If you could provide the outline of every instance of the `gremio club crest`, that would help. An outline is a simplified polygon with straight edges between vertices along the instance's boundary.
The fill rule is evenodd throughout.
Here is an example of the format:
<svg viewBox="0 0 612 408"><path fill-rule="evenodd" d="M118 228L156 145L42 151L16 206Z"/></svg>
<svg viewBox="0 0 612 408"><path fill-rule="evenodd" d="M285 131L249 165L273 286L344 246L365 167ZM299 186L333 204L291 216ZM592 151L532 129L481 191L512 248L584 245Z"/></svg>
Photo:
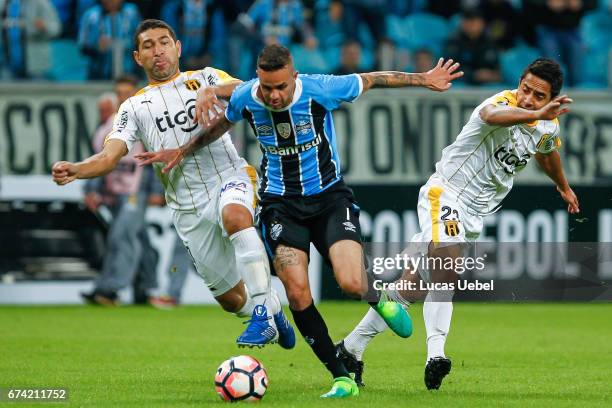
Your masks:
<svg viewBox="0 0 612 408"><path fill-rule="evenodd" d="M291 125L288 123L278 123L276 126L277 131L279 135L285 139L289 138L291 134Z"/></svg>

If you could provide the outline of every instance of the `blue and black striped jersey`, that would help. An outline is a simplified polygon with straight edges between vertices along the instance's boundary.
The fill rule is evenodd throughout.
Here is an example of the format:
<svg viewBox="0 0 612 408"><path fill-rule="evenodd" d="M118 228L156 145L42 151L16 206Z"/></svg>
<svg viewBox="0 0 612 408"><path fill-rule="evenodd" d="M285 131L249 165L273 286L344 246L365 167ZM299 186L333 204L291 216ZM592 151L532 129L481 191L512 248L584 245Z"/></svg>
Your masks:
<svg viewBox="0 0 612 408"><path fill-rule="evenodd" d="M260 195L293 196L310 196L320 193L341 179L340 168L340 161L331 111L335 109L343 102L352 102L361 94L363 87L360 76L356 74L343 76L323 75L307 75L299 74L296 83L296 87L292 102L286 108L275 110L267 106L257 95L259 81L255 79L242 84L235 89L225 113L227 119L234 123L244 119L248 120L259 142L263 155L261 166L262 181L260 191Z"/></svg>

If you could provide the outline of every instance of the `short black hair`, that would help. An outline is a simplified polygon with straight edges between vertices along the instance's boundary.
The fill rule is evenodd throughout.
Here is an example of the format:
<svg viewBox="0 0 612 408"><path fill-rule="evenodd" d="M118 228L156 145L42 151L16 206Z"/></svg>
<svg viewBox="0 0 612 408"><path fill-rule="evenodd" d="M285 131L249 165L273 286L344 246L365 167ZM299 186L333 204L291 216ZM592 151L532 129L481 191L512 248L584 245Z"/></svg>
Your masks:
<svg viewBox="0 0 612 408"><path fill-rule="evenodd" d="M529 73L549 83L551 87L551 98L558 96L563 85L564 76L560 65L554 60L546 58L538 58L531 63L523 72L519 80L522 81L528 73Z"/></svg>
<svg viewBox="0 0 612 408"><path fill-rule="evenodd" d="M288 65L292 62L292 57L288 48L278 44L272 44L263 48L258 57L257 62L257 67L264 71L277 71Z"/></svg>
<svg viewBox="0 0 612 408"><path fill-rule="evenodd" d="M114 83L116 85L122 83L126 83L133 86L133 87L137 87L138 85L138 80L135 76L128 74L123 74L115 78Z"/></svg>
<svg viewBox="0 0 612 408"><path fill-rule="evenodd" d="M139 35L144 32L151 29L162 28L167 29L172 39L176 42L177 37L175 32L170 25L165 22L161 20L153 19L146 19L141 22L137 27L134 36L134 50L138 51L139 47Z"/></svg>

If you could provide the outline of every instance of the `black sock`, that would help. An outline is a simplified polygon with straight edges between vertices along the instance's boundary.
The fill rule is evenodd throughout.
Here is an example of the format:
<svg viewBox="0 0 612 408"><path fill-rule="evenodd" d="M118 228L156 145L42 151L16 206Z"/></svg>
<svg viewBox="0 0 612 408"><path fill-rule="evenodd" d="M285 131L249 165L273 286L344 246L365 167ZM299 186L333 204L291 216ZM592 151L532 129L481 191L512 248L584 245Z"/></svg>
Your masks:
<svg viewBox="0 0 612 408"><path fill-rule="evenodd" d="M341 377L349 377L349 374L344 365L336 355L335 347L328 333L328 329L322 317L313 303L302 311L297 311L291 310L295 323L298 329L319 359L326 367L330 371L334 378Z"/></svg>

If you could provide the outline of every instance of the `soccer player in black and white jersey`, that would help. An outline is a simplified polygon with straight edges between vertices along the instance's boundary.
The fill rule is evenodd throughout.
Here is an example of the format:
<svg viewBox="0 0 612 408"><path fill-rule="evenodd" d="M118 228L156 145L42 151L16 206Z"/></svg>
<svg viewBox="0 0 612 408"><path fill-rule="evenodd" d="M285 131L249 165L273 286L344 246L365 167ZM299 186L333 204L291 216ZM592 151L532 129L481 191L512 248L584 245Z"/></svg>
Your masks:
<svg viewBox="0 0 612 408"><path fill-rule="evenodd" d="M173 213L173 220L178 234L191 256L196 269L215 298L224 309L241 317L250 317L249 324L237 341L240 346L260 346L278 341L283 348L292 348L295 344L295 334L283 312L277 294L270 288L270 274L266 251L253 224L253 216L257 201L257 172L238 154L228 133L224 133L217 141L206 148L188 156L182 164L169 173L163 173L156 168L165 190L166 201ZM183 145L197 135L201 128L195 113L195 103L198 90L235 80L222 71L208 67L201 70L181 72L179 68L181 45L171 27L161 20L144 20L137 28L134 41L134 58L146 73L150 84L121 105L112 130L101 152L77 163L62 161L55 163L52 169L53 180L61 186L78 179L97 177L109 173L136 142L141 141L149 152Z"/></svg>
<svg viewBox="0 0 612 408"><path fill-rule="evenodd" d="M559 64L549 59L536 59L524 70L517 89L503 91L487 99L476 108L455 141L443 150L435 172L420 190L417 209L421 232L413 237L407 253L416 257L427 255L431 258L456 258L462 255L467 245L477 239L483 229L483 218L500 208L501 202L510 191L516 174L523 170L531 159L535 158L541 168L553 181L570 214L579 213L579 202L565 177L558 149L561 143L558 117L569 111L572 100L566 95L559 95L563 82L563 75ZM427 389L438 389L451 368L451 361L445 354L445 345L451 322L453 290L433 290L426 294L423 312L427 335L427 357L424 378ZM387 327L385 323L376 313L368 312L359 324L337 347L346 365L353 368L357 382L361 382L363 367L362 356L369 342ZM457 275L453 270L428 270L421 267L418 272L406 271L402 279L413 280L419 276L426 282L443 283L455 282ZM391 298L399 302L414 300L415 292L387 291Z"/></svg>

